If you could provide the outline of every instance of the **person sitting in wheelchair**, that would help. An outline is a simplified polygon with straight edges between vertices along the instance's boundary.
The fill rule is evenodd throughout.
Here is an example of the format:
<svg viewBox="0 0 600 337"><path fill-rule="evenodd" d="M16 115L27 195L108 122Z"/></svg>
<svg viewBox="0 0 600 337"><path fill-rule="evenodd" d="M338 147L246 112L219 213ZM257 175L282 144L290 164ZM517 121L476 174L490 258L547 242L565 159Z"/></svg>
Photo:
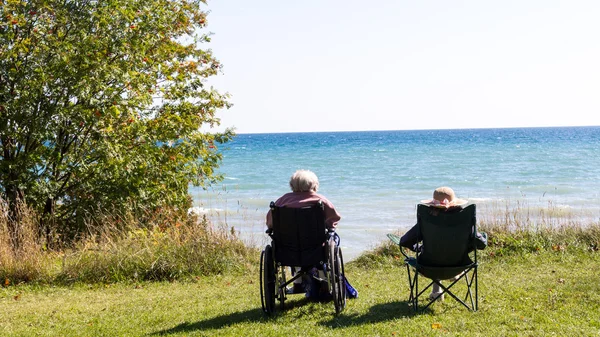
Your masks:
<svg viewBox="0 0 600 337"><path fill-rule="evenodd" d="M328 230L335 230L341 217L331 202L324 196L318 193L319 181L315 173L309 170L297 170L291 177L289 183L292 192L286 193L275 201L275 206L283 207L298 208L314 205L320 201L324 205L325 225ZM299 278L294 281L292 292L299 293L307 292L307 297L323 297L322 289L311 289L310 286L315 286L317 282L311 282L306 279ZM266 217L266 225L270 230L273 225L271 210L269 210ZM314 275L323 280L325 277L322 270L318 270L319 275ZM295 272L299 271L300 267L296 267Z"/></svg>

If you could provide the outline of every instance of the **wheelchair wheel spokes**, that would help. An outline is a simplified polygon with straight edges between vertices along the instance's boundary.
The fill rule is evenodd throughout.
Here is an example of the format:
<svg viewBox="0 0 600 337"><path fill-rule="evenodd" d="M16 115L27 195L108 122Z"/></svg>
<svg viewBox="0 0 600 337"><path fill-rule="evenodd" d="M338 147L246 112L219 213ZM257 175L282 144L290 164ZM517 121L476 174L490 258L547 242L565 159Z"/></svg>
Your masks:
<svg viewBox="0 0 600 337"><path fill-rule="evenodd" d="M335 263L334 259L335 253L334 248L335 250L335 243L331 238L328 242L327 263L327 271L326 269L327 274L326 276L328 280L328 290L334 297L337 292L336 291L335 272L334 267ZM335 296L334 299L335 302Z"/></svg>
<svg viewBox="0 0 600 337"><path fill-rule="evenodd" d="M261 302L263 307L263 311L268 314L272 314L275 310L276 284L275 263L274 265L272 246L267 245L261 255Z"/></svg>
<svg viewBox="0 0 600 337"><path fill-rule="evenodd" d="M336 260L335 269L337 278L336 282L338 285L337 289L338 293L336 305L336 312L340 312L345 308L347 295L346 292L346 288L344 278L344 266L343 262L342 249L336 245L335 249L336 255Z"/></svg>

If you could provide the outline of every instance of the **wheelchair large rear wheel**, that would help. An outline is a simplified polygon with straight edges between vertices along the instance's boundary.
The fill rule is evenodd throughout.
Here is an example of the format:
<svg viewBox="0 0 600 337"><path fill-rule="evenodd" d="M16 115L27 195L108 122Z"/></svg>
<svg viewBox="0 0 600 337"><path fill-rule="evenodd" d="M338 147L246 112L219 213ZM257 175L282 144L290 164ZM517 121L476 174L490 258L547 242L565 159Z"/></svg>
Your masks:
<svg viewBox="0 0 600 337"><path fill-rule="evenodd" d="M342 251L341 247L336 246L336 257L337 255L336 264L336 268L338 276L337 283L338 281L338 290L339 292L337 305L336 312L338 307L340 312L345 308L347 296L347 291L345 283L345 275L343 258Z"/></svg>
<svg viewBox="0 0 600 337"><path fill-rule="evenodd" d="M340 248L336 244L334 240L330 238L329 243L329 257L328 261L329 267L329 280L330 286L329 288L332 294L333 299L336 312L337 313L341 312L344 308L346 303L346 291L343 274L343 262Z"/></svg>
<svg viewBox="0 0 600 337"><path fill-rule="evenodd" d="M276 269L274 264L272 247L268 244L261 253L260 270L260 282L261 302L263 311L268 314L272 314L275 309L275 299L276 295L275 293L276 289L275 284L276 277L275 273Z"/></svg>

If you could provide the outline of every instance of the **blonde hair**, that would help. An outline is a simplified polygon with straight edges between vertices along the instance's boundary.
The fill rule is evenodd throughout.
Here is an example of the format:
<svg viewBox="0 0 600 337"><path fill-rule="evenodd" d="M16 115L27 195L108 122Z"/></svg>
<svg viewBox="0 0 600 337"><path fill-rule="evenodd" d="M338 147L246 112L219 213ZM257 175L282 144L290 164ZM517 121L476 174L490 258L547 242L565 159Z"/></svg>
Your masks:
<svg viewBox="0 0 600 337"><path fill-rule="evenodd" d="M297 170L290 178L289 184L293 192L317 192L319 186L319 182L317 177L315 173L309 170Z"/></svg>

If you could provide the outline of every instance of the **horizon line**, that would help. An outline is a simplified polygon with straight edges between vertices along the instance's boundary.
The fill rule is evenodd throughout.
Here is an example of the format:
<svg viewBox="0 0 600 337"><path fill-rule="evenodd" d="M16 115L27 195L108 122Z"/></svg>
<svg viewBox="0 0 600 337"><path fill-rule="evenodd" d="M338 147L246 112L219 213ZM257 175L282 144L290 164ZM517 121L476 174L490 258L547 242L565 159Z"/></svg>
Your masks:
<svg viewBox="0 0 600 337"><path fill-rule="evenodd" d="M513 129L549 129L556 128L554 129L565 128L595 128L600 127L600 125L573 125L571 126L522 126L500 127L475 127L453 128L409 129L389 129L367 130L332 130L326 131L322 130L316 131L289 131L267 132L235 132L236 135L249 135L272 134L289 134L312 133L344 133L367 132L383 132L406 131L439 131L462 130L490 130Z"/></svg>

